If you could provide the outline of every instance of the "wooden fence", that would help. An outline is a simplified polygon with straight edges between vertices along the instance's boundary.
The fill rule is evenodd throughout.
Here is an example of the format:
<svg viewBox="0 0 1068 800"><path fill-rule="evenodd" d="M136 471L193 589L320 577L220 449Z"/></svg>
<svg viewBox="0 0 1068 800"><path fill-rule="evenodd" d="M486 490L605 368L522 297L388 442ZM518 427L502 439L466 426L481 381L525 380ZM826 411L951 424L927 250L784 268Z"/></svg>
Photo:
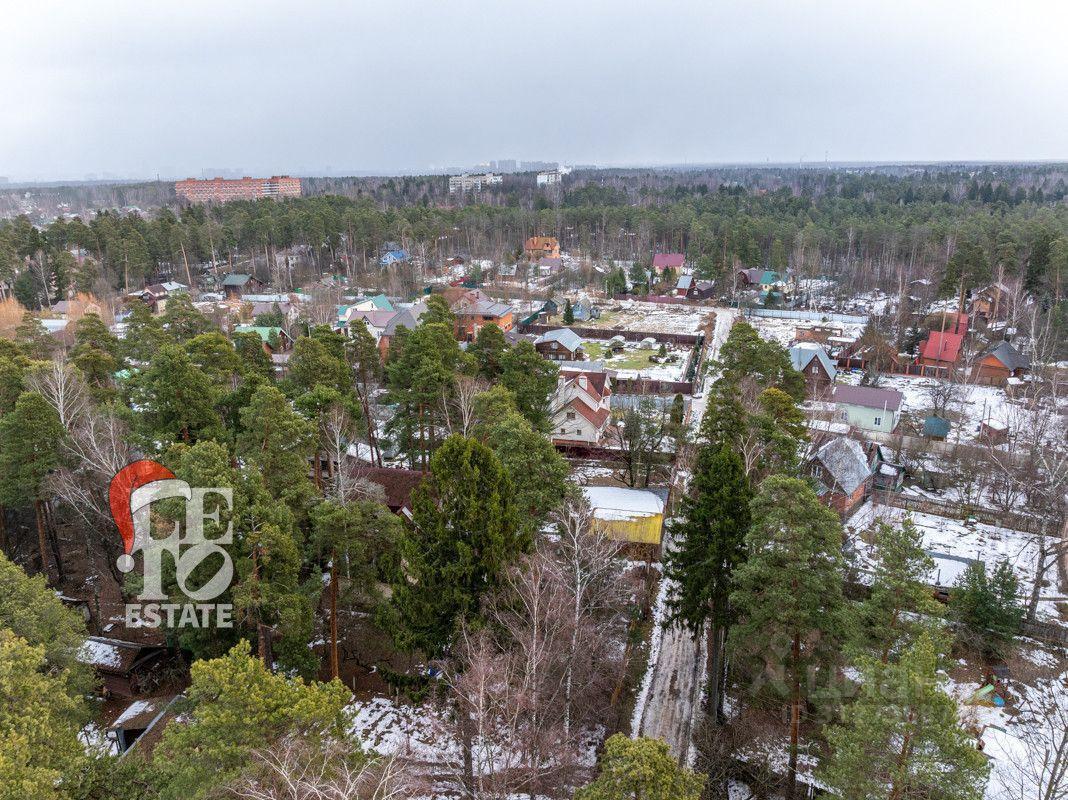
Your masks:
<svg viewBox="0 0 1068 800"><path fill-rule="evenodd" d="M1006 511L971 506L961 503L930 498L919 498L892 492L877 490L872 493L872 499L875 506L880 504L912 511L959 519L973 518L981 523L1027 533L1060 536L1060 532L1056 527L1035 518Z"/></svg>
<svg viewBox="0 0 1068 800"><path fill-rule="evenodd" d="M693 393L694 385L692 381L672 381L641 378L625 378L615 377L612 381L612 391L617 394L630 395L657 395L678 394L689 395Z"/></svg>

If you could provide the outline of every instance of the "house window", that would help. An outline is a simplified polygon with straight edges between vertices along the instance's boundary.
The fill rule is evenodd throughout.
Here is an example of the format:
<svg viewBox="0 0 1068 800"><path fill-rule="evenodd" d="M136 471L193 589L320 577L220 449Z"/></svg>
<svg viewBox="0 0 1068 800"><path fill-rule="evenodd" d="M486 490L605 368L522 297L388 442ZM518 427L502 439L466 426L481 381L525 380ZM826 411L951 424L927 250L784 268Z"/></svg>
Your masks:
<svg viewBox="0 0 1068 800"><path fill-rule="evenodd" d="M880 417L875 417L873 422L875 426L881 426L882 424L882 418Z"/></svg>
<svg viewBox="0 0 1068 800"><path fill-rule="evenodd" d="M566 415L567 420L572 421L576 418L575 412L567 412L567 417Z"/></svg>

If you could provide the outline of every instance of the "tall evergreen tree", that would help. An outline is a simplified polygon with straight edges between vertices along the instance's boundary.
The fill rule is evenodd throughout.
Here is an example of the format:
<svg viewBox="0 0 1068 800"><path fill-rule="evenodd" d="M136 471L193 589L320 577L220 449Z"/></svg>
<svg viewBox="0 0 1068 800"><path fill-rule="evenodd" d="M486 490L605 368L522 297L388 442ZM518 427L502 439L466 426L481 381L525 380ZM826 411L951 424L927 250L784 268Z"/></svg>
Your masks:
<svg viewBox="0 0 1068 800"><path fill-rule="evenodd" d="M65 430L54 408L37 392L25 392L19 396L12 411L0 417L0 506L21 507L33 505L35 512L41 572L47 576L50 562L54 562L57 572L62 576L62 566L60 554L53 538L49 536L46 506L52 496L45 488L45 478L60 464L60 446Z"/></svg>
<svg viewBox="0 0 1068 800"><path fill-rule="evenodd" d="M503 384L514 393L518 409L537 431L547 432L550 424L549 411L550 399L556 387L558 368L551 362L543 358L529 341L522 340L502 355L500 360L502 369L500 379Z"/></svg>
<svg viewBox="0 0 1068 800"><path fill-rule="evenodd" d="M1013 639L1018 633L1024 614L1024 609L1018 597L1019 584L1010 564L1003 558L989 574L984 563L976 562L970 563L958 580L951 595L949 612L951 618L959 623L959 639L966 645L990 657L1003 657L1011 650Z"/></svg>
<svg viewBox="0 0 1068 800"><path fill-rule="evenodd" d="M874 651L884 663L916 637L925 625L923 619L941 616L941 607L932 597L926 581L935 564L922 547L923 537L910 516L906 516L899 527L882 521L874 529L874 576L871 593L859 606L857 631L862 649Z"/></svg>
<svg viewBox="0 0 1068 800"><path fill-rule="evenodd" d="M704 445L699 452L687 493L683 497L677 522L672 523L671 535L677 545L666 554L665 577L674 582L675 587L669 601L669 623L683 625L696 639L708 628L712 670L709 701L714 714L719 716L724 682L723 648L725 636L734 616L730 603L736 569L744 562L746 555L745 538L749 528L752 493L741 459L729 448Z"/></svg>
<svg viewBox="0 0 1068 800"><path fill-rule="evenodd" d="M983 797L989 767L983 754L976 749L974 739L959 727L957 702L943 691L937 669L938 652L933 638L925 633L904 653L898 663L885 663L873 658L862 658L859 662L862 677L859 697L843 710L843 722L826 733L831 755L818 774L843 800L903 800L914 797L977 800Z"/></svg>
<svg viewBox="0 0 1068 800"><path fill-rule="evenodd" d="M256 468L263 476L266 486L273 496L284 500L294 509L299 508L310 496L312 488L308 480L309 462L315 447L315 427L295 411L281 391L271 384L261 384L256 390L247 406L241 412L242 431L238 435L236 445L237 455Z"/></svg>
<svg viewBox="0 0 1068 800"><path fill-rule="evenodd" d="M496 586L501 576L518 555L529 547L529 539L520 534L512 503L513 487L498 459L486 445L455 435L448 437L431 459L429 474L412 493L412 523L400 540L399 551L403 566L392 582L391 610L395 621L395 638L401 648L421 650L430 657L446 655L460 624L479 620L482 596Z"/></svg>
<svg viewBox="0 0 1068 800"><path fill-rule="evenodd" d="M835 512L823 505L805 480L773 475L764 481L752 503L752 521L747 538L748 559L735 573L737 589L730 598L740 615L730 634L731 649L754 675L762 671L782 678L767 687L776 698L790 703L790 725L787 798L793 798L795 792L801 713L805 703L819 695L822 681L829 684L846 630L842 590L844 567L841 524Z"/></svg>

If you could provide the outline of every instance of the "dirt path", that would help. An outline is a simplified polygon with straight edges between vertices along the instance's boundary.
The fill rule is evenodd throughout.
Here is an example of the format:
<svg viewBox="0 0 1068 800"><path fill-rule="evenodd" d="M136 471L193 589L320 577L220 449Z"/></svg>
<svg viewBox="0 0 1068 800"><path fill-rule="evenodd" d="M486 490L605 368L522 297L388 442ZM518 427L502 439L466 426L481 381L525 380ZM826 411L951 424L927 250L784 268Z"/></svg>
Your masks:
<svg viewBox="0 0 1068 800"><path fill-rule="evenodd" d="M667 742L673 755L683 763L692 764L694 754L691 747L693 725L702 701L705 681L705 636L696 641L686 632L677 628L662 630L657 657L650 667L651 676L647 676L639 702L635 735L659 738ZM717 308L714 333L706 348L705 363L715 360L737 314L737 310ZM703 390L695 397L693 406L695 426L699 425L707 405L707 393ZM663 586L657 600L656 619L663 619L663 604L666 600L668 586ZM669 533L665 533L663 552L670 550L674 543Z"/></svg>

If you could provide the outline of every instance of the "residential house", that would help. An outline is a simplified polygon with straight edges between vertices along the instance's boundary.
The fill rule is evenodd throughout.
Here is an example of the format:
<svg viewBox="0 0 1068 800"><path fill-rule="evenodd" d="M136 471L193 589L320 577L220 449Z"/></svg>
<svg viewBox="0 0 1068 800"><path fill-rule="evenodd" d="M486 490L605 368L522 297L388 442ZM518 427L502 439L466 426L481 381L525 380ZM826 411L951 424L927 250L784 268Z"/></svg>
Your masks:
<svg viewBox="0 0 1068 800"><path fill-rule="evenodd" d="M548 277L557 272L562 268L562 260L559 256L555 257L546 257L539 258L536 265L540 277Z"/></svg>
<svg viewBox="0 0 1068 800"><path fill-rule="evenodd" d="M989 323L1005 318L1010 310L1013 293L1012 288L1003 283L995 283L978 291L972 299L970 310L971 315Z"/></svg>
<svg viewBox="0 0 1068 800"><path fill-rule="evenodd" d="M986 444L997 446L1004 443L1008 440L1009 430L1007 423L992 419L982 421L979 427L978 440Z"/></svg>
<svg viewBox="0 0 1068 800"><path fill-rule="evenodd" d="M163 672L170 668L172 660L170 651L165 646L133 642L97 636L89 636L75 655L78 661L95 669L105 691L113 695L131 697L154 688L160 683Z"/></svg>
<svg viewBox="0 0 1068 800"><path fill-rule="evenodd" d="M982 355L975 361L972 371L972 380L979 384L1005 386L1010 378L1018 377L1030 369L1030 357L1020 353L1009 341L1002 341Z"/></svg>
<svg viewBox="0 0 1068 800"><path fill-rule="evenodd" d="M456 337L462 341L474 341L482 327L488 324L496 325L504 332L510 331L514 324L513 310L509 304L496 301L477 290L466 290L450 307L456 318Z"/></svg>
<svg viewBox="0 0 1068 800"><path fill-rule="evenodd" d="M530 261L536 262L542 258L560 258L560 249L558 240L554 237L546 236L533 236L526 240L524 246L524 252Z"/></svg>
<svg viewBox="0 0 1068 800"><path fill-rule="evenodd" d="M653 256L652 263L652 269L657 275L661 275L667 269L671 269L677 273L682 269L686 261L685 255L680 253L658 253Z"/></svg>
<svg viewBox="0 0 1068 800"><path fill-rule="evenodd" d="M695 281L693 275L679 275L674 291L675 296L682 297L689 297L691 291L693 290Z"/></svg>
<svg viewBox="0 0 1068 800"><path fill-rule="evenodd" d="M538 337L534 342L535 349L546 359L554 361L582 361L585 355L582 345L582 338L569 328L562 328L547 332Z"/></svg>
<svg viewBox="0 0 1068 800"><path fill-rule="evenodd" d="M371 466L360 463L354 470L354 478L378 486L384 494L383 502L393 513L411 518L411 494L425 476L424 472L409 469ZM352 459L352 454L350 449L350 462Z"/></svg>
<svg viewBox="0 0 1068 800"><path fill-rule="evenodd" d="M782 292L787 286L783 276L779 272L757 268L749 268L738 271L738 282L740 287L753 289L765 294L774 291Z"/></svg>
<svg viewBox="0 0 1068 800"><path fill-rule="evenodd" d="M251 318L254 319L262 315L275 313L276 309L281 314L287 325L291 325L296 322L299 316L299 310L295 303L285 301L281 302L251 302ZM243 298L247 301L247 297Z"/></svg>
<svg viewBox="0 0 1068 800"><path fill-rule="evenodd" d="M846 437L836 437L826 442L812 455L807 464L808 473L819 482L818 493L824 502L843 516L847 515L865 499L872 486L872 474L867 456L859 441Z"/></svg>
<svg viewBox="0 0 1068 800"><path fill-rule="evenodd" d="M694 283L687 296L691 299L705 300L710 299L714 296L715 282L712 280L697 280Z"/></svg>
<svg viewBox="0 0 1068 800"><path fill-rule="evenodd" d="M964 338L963 334L954 332L932 331L926 340L921 343L917 363L925 366L938 367L949 369L955 367L960 358Z"/></svg>
<svg viewBox="0 0 1068 800"><path fill-rule="evenodd" d="M561 370L557 389L551 404L552 428L552 439L555 444L596 445L602 439L611 415L611 382L607 372Z"/></svg>
<svg viewBox="0 0 1068 800"><path fill-rule="evenodd" d="M900 417L903 395L896 390L865 386L837 385L830 399L835 404L840 420L860 429L891 433L896 429Z"/></svg>
<svg viewBox="0 0 1068 800"><path fill-rule="evenodd" d="M387 249L380 258L379 261L382 266L390 266L397 263L408 262L409 256L405 250L398 248Z"/></svg>
<svg viewBox="0 0 1068 800"><path fill-rule="evenodd" d="M887 448L874 442L868 442L867 449L869 466L872 474L872 488L879 491L893 492L900 491L903 485L906 470L904 465L890 460Z"/></svg>
<svg viewBox="0 0 1068 800"><path fill-rule="evenodd" d="M579 300L572 304L572 311L573 317L576 322L583 322L600 318L600 309L585 301Z"/></svg>
<svg viewBox="0 0 1068 800"><path fill-rule="evenodd" d="M592 526L609 538L634 544L659 546L662 538L666 500L666 492L658 492L648 489L636 489L600 486L585 486L583 490L592 513Z"/></svg>
<svg viewBox="0 0 1068 800"><path fill-rule="evenodd" d="M231 299L239 298L248 291L261 291L264 285L252 275L243 273L231 273L223 277L222 284L223 292L226 298Z"/></svg>
<svg viewBox="0 0 1068 800"><path fill-rule="evenodd" d="M269 354L287 352L292 349L293 337L281 327L246 325L236 325L233 330L233 334L250 333L258 335L262 341L265 351Z"/></svg>
<svg viewBox="0 0 1068 800"><path fill-rule="evenodd" d="M795 345L789 349L789 353L793 367L804 375L808 395L813 398L823 398L831 391L837 375L837 369L824 348L817 344L806 344Z"/></svg>

